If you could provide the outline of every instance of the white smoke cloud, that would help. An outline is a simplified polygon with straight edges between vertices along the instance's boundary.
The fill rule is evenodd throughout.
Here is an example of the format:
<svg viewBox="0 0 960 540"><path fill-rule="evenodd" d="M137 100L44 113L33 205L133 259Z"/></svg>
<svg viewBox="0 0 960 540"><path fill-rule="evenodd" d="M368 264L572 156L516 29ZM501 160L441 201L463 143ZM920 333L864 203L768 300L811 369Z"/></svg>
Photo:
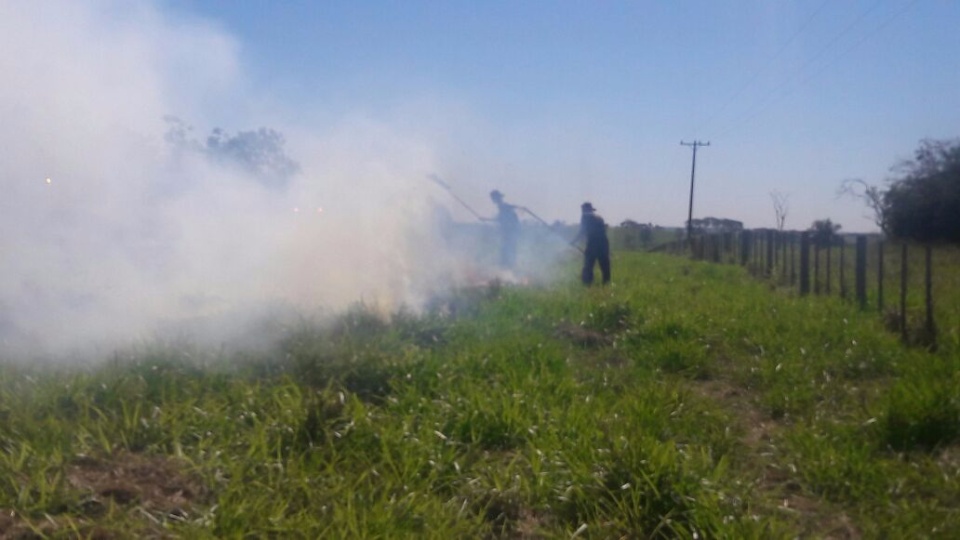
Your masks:
<svg viewBox="0 0 960 540"><path fill-rule="evenodd" d="M419 304L439 289L490 276L470 250L447 242L434 219L431 197L443 197L423 178L438 162L430 143L371 120L346 120L340 125L317 131L273 125L287 135L291 156L300 162L302 172L283 190L269 188L239 171L213 163L198 152L184 151L165 142L165 115L174 114L199 127L190 135L202 143L215 121L257 99L246 95L237 41L211 24L170 18L150 3L50 1L0 3L0 149L0 188L0 355L40 355L96 345L100 351L125 341L148 338L159 328L281 301L305 310L320 307L338 309L358 300L388 309ZM230 119L238 129L257 129L260 123L239 113Z"/></svg>

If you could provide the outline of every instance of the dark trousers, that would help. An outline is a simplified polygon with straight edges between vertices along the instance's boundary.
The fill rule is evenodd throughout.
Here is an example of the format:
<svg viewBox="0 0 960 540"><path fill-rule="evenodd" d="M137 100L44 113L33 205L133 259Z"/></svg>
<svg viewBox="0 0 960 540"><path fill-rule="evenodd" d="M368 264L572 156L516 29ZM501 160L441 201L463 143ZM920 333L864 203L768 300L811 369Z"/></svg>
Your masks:
<svg viewBox="0 0 960 540"><path fill-rule="evenodd" d="M589 285L593 283L594 279L594 265L598 263L601 271L603 284L609 283L611 278L611 270L609 248L608 242L588 242L584 252L584 262L581 275L582 281L585 285Z"/></svg>

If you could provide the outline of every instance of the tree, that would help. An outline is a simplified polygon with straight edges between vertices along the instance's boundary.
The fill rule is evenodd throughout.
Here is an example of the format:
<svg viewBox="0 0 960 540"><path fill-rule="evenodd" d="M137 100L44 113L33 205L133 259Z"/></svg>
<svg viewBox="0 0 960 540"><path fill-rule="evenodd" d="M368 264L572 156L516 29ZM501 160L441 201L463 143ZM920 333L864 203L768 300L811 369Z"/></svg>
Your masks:
<svg viewBox="0 0 960 540"><path fill-rule="evenodd" d="M700 234L716 234L733 232L737 232L743 230L743 223L732 219L711 217L707 217L700 219L694 219L689 222L690 228Z"/></svg>
<svg viewBox="0 0 960 540"><path fill-rule="evenodd" d="M219 128L215 128L207 138L205 152L212 158L222 162L235 165L252 174L266 186L276 188L284 188L291 177L299 172L300 166L285 154L284 149L285 140L282 134L272 129L262 128L255 131L243 131L231 136Z"/></svg>
<svg viewBox="0 0 960 540"><path fill-rule="evenodd" d="M884 234L889 235L887 215L887 204L885 200L885 192L878 186L869 184L861 179L847 179L842 182L838 192L838 196L846 195L863 201L872 212L874 222L881 230Z"/></svg>
<svg viewBox="0 0 960 540"><path fill-rule="evenodd" d="M282 134L272 129L263 128L253 131L242 131L232 136L219 128L214 128L203 144L191 136L192 128L177 117L168 115L163 118L169 126L164 139L179 151L198 153L213 161L225 166L234 167L250 175L265 186L276 189L284 188L292 177L300 172L300 165L285 154L285 140Z"/></svg>
<svg viewBox="0 0 960 540"><path fill-rule="evenodd" d="M817 220L812 223L810 230L812 233L812 242L817 249L828 247L834 244L839 237L838 233L841 228L841 224L835 224L828 218L823 220Z"/></svg>
<svg viewBox="0 0 960 540"><path fill-rule="evenodd" d="M627 219L621 222L620 227L627 232L628 238L635 234L638 234L640 243L642 246L647 247L652 241L652 224L642 224L630 219Z"/></svg>
<svg viewBox="0 0 960 540"><path fill-rule="evenodd" d="M789 208L789 195L774 190L770 195L772 199L776 217L777 229L782 232L784 227Z"/></svg>
<svg viewBox="0 0 960 540"><path fill-rule="evenodd" d="M926 242L946 241L952 243L960 243L960 139L950 140L923 140L915 152L914 159L903 161L891 169L898 175L890 183L890 187L883 197L885 216L890 234L896 237Z"/></svg>

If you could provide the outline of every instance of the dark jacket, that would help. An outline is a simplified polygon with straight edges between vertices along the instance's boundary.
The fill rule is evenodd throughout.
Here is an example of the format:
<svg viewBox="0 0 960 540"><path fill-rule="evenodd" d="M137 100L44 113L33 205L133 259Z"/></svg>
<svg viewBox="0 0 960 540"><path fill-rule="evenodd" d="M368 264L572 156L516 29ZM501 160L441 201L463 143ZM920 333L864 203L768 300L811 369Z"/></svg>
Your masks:
<svg viewBox="0 0 960 540"><path fill-rule="evenodd" d="M514 206L510 204L501 202L497 203L498 213L495 219L504 235L514 235L518 233L520 228L520 222Z"/></svg>
<svg viewBox="0 0 960 540"><path fill-rule="evenodd" d="M598 247L607 245L608 241L606 231L606 226L603 218L595 213L588 212L582 214L579 235L581 237L586 238L588 248L592 246Z"/></svg>

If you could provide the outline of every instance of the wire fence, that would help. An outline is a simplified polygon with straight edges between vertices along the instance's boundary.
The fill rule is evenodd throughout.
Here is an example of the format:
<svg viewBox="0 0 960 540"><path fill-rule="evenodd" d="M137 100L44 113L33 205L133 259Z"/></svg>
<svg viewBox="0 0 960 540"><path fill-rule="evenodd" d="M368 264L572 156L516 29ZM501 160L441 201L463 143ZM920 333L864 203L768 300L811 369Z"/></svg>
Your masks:
<svg viewBox="0 0 960 540"><path fill-rule="evenodd" d="M833 235L828 238L818 237L811 232L782 231L763 229L695 236L692 240L675 240L658 248L668 252L710 262L743 265L751 274L801 295L831 295L857 304L861 309L878 311L888 329L899 333L904 342L933 349L948 344L955 349L960 341L960 249L956 246L936 246L886 241L878 235Z"/></svg>

